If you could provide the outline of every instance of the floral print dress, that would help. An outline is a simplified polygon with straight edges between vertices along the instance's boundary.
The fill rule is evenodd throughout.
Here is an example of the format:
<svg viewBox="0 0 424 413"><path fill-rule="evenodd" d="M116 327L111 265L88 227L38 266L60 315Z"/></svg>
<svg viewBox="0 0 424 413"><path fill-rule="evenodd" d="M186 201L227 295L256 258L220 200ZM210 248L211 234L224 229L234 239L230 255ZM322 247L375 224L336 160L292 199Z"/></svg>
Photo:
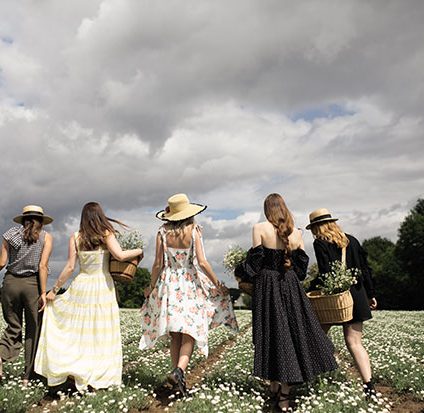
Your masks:
<svg viewBox="0 0 424 413"><path fill-rule="evenodd" d="M142 306L141 313L142 336L140 342L139 349L152 348L159 339L166 337L169 332L178 332L187 334L194 338L201 353L208 356L208 330L223 324L235 332L239 330L229 295L220 293L206 275L202 273L197 263L195 248L195 237L200 236L200 231L195 227L192 233L192 240L189 248L172 248L167 246L165 228L161 227L159 231L162 240L164 253L164 267L153 290Z"/></svg>

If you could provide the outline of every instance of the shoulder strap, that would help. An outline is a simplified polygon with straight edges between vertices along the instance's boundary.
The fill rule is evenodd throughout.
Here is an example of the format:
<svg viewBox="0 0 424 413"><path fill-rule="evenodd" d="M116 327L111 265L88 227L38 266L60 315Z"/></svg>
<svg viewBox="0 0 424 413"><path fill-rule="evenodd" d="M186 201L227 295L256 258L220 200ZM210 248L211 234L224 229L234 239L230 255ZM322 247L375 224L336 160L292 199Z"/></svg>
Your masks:
<svg viewBox="0 0 424 413"><path fill-rule="evenodd" d="M342 261L341 261L344 267L345 265L346 267L346 247L343 247L342 250Z"/></svg>
<svg viewBox="0 0 424 413"><path fill-rule="evenodd" d="M165 226L161 226L158 231L161 237L163 248L163 254L165 267L169 266L168 265L167 243L166 240L166 231L164 227Z"/></svg>
<svg viewBox="0 0 424 413"><path fill-rule="evenodd" d="M205 248L204 247L203 238L201 233L202 227L196 224L197 225L194 225L192 232L192 247L193 257L196 257L196 252L195 243L196 233L200 240L201 247L203 251L203 254L205 257L206 258Z"/></svg>
<svg viewBox="0 0 424 413"><path fill-rule="evenodd" d="M74 242L77 253L79 252L77 239L79 235L79 232L74 232Z"/></svg>

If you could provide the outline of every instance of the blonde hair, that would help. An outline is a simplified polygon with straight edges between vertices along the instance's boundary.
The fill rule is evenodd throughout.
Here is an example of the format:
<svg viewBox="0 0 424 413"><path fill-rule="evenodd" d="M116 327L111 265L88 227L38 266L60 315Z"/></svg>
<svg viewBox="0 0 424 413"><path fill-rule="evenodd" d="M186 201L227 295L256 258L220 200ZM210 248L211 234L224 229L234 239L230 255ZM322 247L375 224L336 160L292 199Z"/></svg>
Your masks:
<svg viewBox="0 0 424 413"><path fill-rule="evenodd" d="M348 246L349 240L338 224L334 222L325 222L313 224L311 227L311 230L315 238L330 242L336 244L339 248L343 248Z"/></svg>

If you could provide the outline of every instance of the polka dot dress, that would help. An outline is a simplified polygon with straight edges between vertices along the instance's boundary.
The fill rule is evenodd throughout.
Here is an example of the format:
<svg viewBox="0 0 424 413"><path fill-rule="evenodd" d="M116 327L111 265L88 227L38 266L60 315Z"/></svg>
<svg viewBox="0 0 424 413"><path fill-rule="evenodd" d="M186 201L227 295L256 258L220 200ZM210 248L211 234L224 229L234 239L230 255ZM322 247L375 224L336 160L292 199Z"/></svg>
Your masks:
<svg viewBox="0 0 424 413"><path fill-rule="evenodd" d="M261 246L251 249L245 262L237 268L236 275L253 280L254 286L252 305L253 339L255 351L254 360L254 375L266 379L292 384L305 382L324 372L336 369L337 365L333 354L334 348L332 343L323 331L299 280L305 277L309 258L303 250L292 251L292 257L293 268L287 271L283 268L284 254L282 250L270 249Z"/></svg>

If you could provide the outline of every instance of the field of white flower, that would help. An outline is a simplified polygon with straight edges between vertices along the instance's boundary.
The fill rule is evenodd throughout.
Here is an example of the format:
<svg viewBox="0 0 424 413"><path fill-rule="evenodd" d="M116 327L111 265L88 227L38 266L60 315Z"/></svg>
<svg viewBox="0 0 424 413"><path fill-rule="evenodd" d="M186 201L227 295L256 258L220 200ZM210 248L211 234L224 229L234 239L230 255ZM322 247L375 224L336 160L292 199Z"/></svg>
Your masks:
<svg viewBox="0 0 424 413"><path fill-rule="evenodd" d="M424 312L380 312L375 313L374 319L366 323L364 342L370 354L377 382L394 390L388 395L380 395L367 403L363 397L361 383L352 371L350 357L344 345L340 327L334 329L331 334L340 354L340 369L313 382L293 390L293 402L298 412L353 412L367 413L378 412L401 412L398 399L394 395L412 400L417 412L424 408ZM47 389L40 383L33 383L27 388L21 387L19 377L23 367L23 355L14 363L4 363L5 377L0 386L0 412L133 412L147 409L154 404L157 390L170 369L166 340L152 350L143 351L137 350L140 333L138 310L123 310L121 320L124 351L124 364L123 385L119 388L72 396L63 394L60 400L54 401L46 397ZM188 397L184 399L172 399L170 403L162 406L155 405L154 411L199 412L251 412L272 411L268 401L267 388L262 382L251 376L253 350L251 342L250 311L238 311L237 315L241 329L240 334L233 338L226 329L218 328L210 333L210 351L212 358L215 352L220 355L206 369L200 364L200 378L196 379ZM199 374L198 364L205 360L195 352L188 373L189 378L192 370ZM5 326L0 318L0 331Z"/></svg>

